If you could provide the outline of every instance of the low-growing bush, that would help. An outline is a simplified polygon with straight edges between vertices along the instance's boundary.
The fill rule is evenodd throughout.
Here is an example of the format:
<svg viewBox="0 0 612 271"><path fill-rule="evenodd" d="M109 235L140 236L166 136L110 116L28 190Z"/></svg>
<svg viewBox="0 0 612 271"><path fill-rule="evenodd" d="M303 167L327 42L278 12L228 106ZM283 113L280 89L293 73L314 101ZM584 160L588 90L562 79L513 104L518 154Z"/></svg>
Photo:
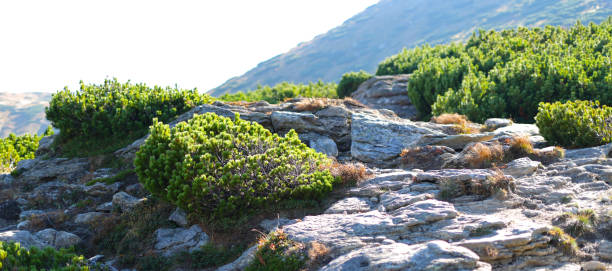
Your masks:
<svg viewBox="0 0 612 271"><path fill-rule="evenodd" d="M0 241L0 270L30 271L45 270L68 271L86 271L90 270L84 257L75 254L73 249L64 249L56 250L50 247L42 249L35 247L28 248L21 247L19 243L9 243Z"/></svg>
<svg viewBox="0 0 612 271"><path fill-rule="evenodd" d="M578 23L569 28L549 26L538 28L527 28L523 27L499 31L476 31L465 44L455 44L441 45L435 47L425 46L403 51L396 55L388 58L379 65L377 75L411 73L407 88L411 101L419 111L421 118L426 119L432 114L457 113L465 115L472 121L481 122L492 117L510 117L518 122L532 122L537 112L538 103L579 99L586 100L597 100L606 105L612 105L612 74L609 61L611 50L609 41L612 37L612 16L599 25Z"/></svg>
<svg viewBox="0 0 612 271"><path fill-rule="evenodd" d="M343 98L349 96L358 89L361 84L366 81L372 77L372 75L362 70L363 71L345 73L342 77L338 85L337 89L337 93L339 98Z"/></svg>
<svg viewBox="0 0 612 271"><path fill-rule="evenodd" d="M161 121L169 121L197 105L211 102L211 98L205 94L199 94L197 90L184 90L169 87L163 88L158 86L150 87L144 84L121 83L114 79L107 79L101 85L80 83L80 90L75 92L71 91L67 88L54 94L46 111L46 116L56 128L61 129L60 138L65 141L69 139L73 141L77 138L91 144L101 140L105 142L97 146L79 146L79 148L103 147L109 142L124 141L124 139L135 139L144 135L153 118L157 118Z"/></svg>
<svg viewBox="0 0 612 271"><path fill-rule="evenodd" d="M10 172L14 168L15 168L18 162L25 159L32 159L35 157L35 153L38 148L40 139L45 136L53 134L53 130L49 127L45 133L42 136L25 134L26 135L19 136L12 134L5 138L0 138L0 173Z"/></svg>
<svg viewBox="0 0 612 271"><path fill-rule="evenodd" d="M263 236L259 241L258 249L252 262L245 270L250 271L284 270L290 271L295 270L301 270L306 263L306 253L304 253L304 246L301 244L293 241L288 238L287 234L279 230Z"/></svg>
<svg viewBox="0 0 612 271"><path fill-rule="evenodd" d="M238 218L243 218L255 211L286 200L305 200L318 199L332 190L335 179L328 170L320 170L332 162L323 154L318 153L301 142L293 130L283 137L273 134L259 124L241 120L237 113L234 120L211 113L197 115L187 122L180 123L173 128L156 120L151 127L151 135L136 154L135 169L143 185L154 195L164 199L213 223L221 221L228 222Z"/></svg>
<svg viewBox="0 0 612 271"><path fill-rule="evenodd" d="M274 104L282 102L287 99L299 97L310 98L337 98L337 84L333 83L324 83L320 81L316 83L302 84L295 84L287 82L283 82L271 87L272 86L258 86L255 90L244 92L239 92L232 94L225 94L219 97L220 101L233 102L245 101L247 102L266 101L269 103Z"/></svg>
<svg viewBox="0 0 612 271"><path fill-rule="evenodd" d="M601 145L607 143L612 142L612 107L602 105L601 107L597 101L570 101L563 103L559 102L551 103L540 103L536 117L536 122L541 134L549 143L556 144L566 147L585 147Z"/></svg>

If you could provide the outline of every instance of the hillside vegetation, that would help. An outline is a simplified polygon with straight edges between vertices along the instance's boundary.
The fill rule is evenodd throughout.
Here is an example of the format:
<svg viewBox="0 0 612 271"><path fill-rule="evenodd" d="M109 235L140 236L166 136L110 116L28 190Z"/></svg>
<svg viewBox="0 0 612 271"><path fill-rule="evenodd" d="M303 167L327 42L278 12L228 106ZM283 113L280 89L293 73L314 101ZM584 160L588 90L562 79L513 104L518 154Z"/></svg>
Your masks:
<svg viewBox="0 0 612 271"><path fill-rule="evenodd" d="M209 92L213 96L256 89L257 85L274 85L283 81L299 83L321 80L329 82L337 82L345 72L364 70L371 73L375 72L377 64L388 56L395 54L403 48L412 48L425 44L439 44L454 41L466 41L476 29L506 29L521 26L531 27L549 25L571 26L578 20L587 23L592 21L599 23L612 13L612 2L605 0L568 0L564 1L550 0L517 0L501 1L479 0L459 0L455 1L435 0L431 1L423 0L406 1L402 0L383 0L354 16L338 27L307 42L301 43L290 51L263 62L256 67L242 75L231 79Z"/></svg>
<svg viewBox="0 0 612 271"><path fill-rule="evenodd" d="M606 105L612 104L612 71L611 67L612 43L612 16L600 25L593 24L583 25L579 23L569 29L549 26L542 28L522 28L500 31L476 31L465 44L457 43L432 47L426 46L404 51L383 61L379 66L377 75L412 73L408 86L408 94L422 116L456 113L467 115L470 120L481 122L490 117L508 117L521 122L532 122L540 102L575 100L597 100Z"/></svg>
<svg viewBox="0 0 612 271"><path fill-rule="evenodd" d="M244 101L249 102L262 101L266 101L270 103L275 104L291 98L302 97L337 98L337 85L334 83L324 83L320 81L316 83L300 84L294 84L286 82L282 82L274 86L257 86L257 89L247 92L238 92L234 94L225 94L219 97L219 100L231 102Z"/></svg>

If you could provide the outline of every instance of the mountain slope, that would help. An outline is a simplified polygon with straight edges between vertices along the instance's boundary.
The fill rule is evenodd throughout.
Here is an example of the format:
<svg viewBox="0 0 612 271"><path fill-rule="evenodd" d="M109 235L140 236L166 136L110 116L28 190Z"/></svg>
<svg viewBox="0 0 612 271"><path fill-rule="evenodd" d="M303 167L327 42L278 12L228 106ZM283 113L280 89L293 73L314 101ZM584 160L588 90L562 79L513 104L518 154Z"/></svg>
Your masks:
<svg viewBox="0 0 612 271"><path fill-rule="evenodd" d="M27 133L34 134L42 134L50 124L46 119L44 110L51 98L51 93L0 93L0 138L7 137L11 132L20 135Z"/></svg>
<svg viewBox="0 0 612 271"><path fill-rule="evenodd" d="M426 43L434 44L452 41L463 40L478 28L491 29L499 29L519 26L572 25L579 19L584 23L592 21L599 22L612 14L612 0L516 0L502 1L480 0L382 0L377 4L372 6L325 34L316 37L311 41L303 43L288 52L261 63L253 69L241 76L232 78L209 93L215 96L228 93L253 89L259 84L273 85L282 81L303 82L320 80L337 81L344 72L362 70L374 72L378 63L387 57L397 53L404 47L412 47Z"/></svg>

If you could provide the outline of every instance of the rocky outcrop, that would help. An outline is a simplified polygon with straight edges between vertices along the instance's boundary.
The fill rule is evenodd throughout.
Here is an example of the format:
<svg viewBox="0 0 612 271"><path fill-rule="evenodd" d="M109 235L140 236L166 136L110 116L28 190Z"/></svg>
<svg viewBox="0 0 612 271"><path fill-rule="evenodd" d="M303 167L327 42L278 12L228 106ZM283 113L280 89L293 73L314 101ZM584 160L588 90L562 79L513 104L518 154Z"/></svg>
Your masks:
<svg viewBox="0 0 612 271"><path fill-rule="evenodd" d="M174 254L181 251L192 251L205 245L209 240L208 235L202 231L200 227L196 225L194 225L188 229L184 228L167 229L165 228L159 229L155 232L156 242L154 248L160 252L167 256Z"/></svg>
<svg viewBox="0 0 612 271"><path fill-rule="evenodd" d="M410 75L394 75L392 76L375 76L360 85L358 89L351 95L351 97L369 107L376 109L387 109L392 111L400 117L407 119L416 119L418 112L416 108L412 103L407 94L407 85Z"/></svg>

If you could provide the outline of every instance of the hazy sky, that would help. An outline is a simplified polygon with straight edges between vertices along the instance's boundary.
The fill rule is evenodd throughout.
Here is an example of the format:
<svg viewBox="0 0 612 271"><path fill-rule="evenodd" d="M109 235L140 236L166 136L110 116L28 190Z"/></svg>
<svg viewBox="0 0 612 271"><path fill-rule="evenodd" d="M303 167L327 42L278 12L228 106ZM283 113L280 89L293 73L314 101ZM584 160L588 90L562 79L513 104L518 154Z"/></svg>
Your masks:
<svg viewBox="0 0 612 271"><path fill-rule="evenodd" d="M67 85L75 90L79 81L100 82L108 77L160 85L178 85L184 88L196 87L201 91L206 91L219 85L231 77L240 75L264 60L287 51L301 42L311 40L314 36L326 32L379 0L242 0L158 1L116 0L34 1L0 1L0 92L56 91Z"/></svg>

